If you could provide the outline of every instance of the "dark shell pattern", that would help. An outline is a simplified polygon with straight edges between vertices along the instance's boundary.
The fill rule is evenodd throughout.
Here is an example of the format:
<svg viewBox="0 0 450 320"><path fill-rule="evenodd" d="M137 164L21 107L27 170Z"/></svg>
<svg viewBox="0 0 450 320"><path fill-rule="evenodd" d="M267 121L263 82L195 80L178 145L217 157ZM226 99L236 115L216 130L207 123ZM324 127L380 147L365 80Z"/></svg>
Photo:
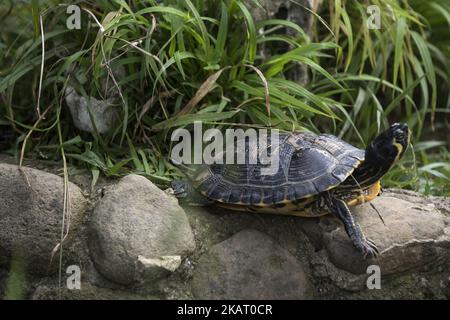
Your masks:
<svg viewBox="0 0 450 320"><path fill-rule="evenodd" d="M357 148L332 135L318 135L303 132L303 133L280 134L278 146L274 146L269 142L269 155L273 152L279 152L279 164L277 172L272 175L262 175L260 170L266 166L260 163L250 164L247 156L245 164L216 164L205 166L194 175L194 185L199 192L211 200L229 204L250 205L262 205L266 206L275 204L288 203L313 196L337 186L345 180L364 159L365 151ZM246 143L246 155L257 152L254 147Z"/></svg>

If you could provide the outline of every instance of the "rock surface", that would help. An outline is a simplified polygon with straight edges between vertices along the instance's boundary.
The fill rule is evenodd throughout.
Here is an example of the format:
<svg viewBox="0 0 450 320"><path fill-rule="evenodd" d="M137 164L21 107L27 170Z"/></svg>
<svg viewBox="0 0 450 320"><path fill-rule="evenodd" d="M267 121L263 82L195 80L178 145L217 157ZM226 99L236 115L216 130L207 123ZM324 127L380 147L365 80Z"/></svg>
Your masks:
<svg viewBox="0 0 450 320"><path fill-rule="evenodd" d="M179 207L175 198L169 196L142 177L131 175L118 182L109 180L99 181L87 204L79 188L70 184L72 210L71 231L64 247L62 266L62 299L167 299L220 298L240 299L450 299L450 252L449 241L450 197L426 197L414 192L402 190L387 190L372 202L385 219L385 226L370 205L363 205L352 209L366 234L376 242L382 254L378 259L365 261L353 247L345 234L341 223L330 215L319 219L305 219L289 216L234 212L214 207L185 207L185 211ZM61 220L63 180L51 173L25 168L21 173L14 164L0 164L0 299L59 299L58 278L54 273L47 274L50 253L59 241ZM81 290L67 290L64 285L68 277L67 268L74 265L79 266L81 271ZM369 275L366 268L370 264L379 265L381 273L381 289L369 290L366 285ZM41 164L37 167L57 173L58 169ZM81 185L86 192L91 189L89 180ZM71 176L72 181L82 181ZM54 271L58 264L55 258Z"/></svg>
<svg viewBox="0 0 450 320"><path fill-rule="evenodd" d="M112 69L106 68L102 70L104 75L99 78L98 98L92 96L88 97L84 96L75 89L82 85L89 93L89 88L94 80L87 77L85 70L73 64L67 70L67 74L70 74L70 81L65 91L65 101L69 109L75 126L80 130L92 133L96 133L90 116L92 115L97 131L101 134L105 133L113 127L114 123L117 118L118 114L117 110L121 103L119 90L116 84L117 79L123 79L126 75L125 68L116 65ZM111 69L114 79L110 74Z"/></svg>
<svg viewBox="0 0 450 320"><path fill-rule="evenodd" d="M195 271L192 285L194 296L199 299L302 299L309 298L310 286L305 274L303 267L294 256L280 246L270 237L256 230L247 229L236 234L227 240L211 247L209 251L200 258Z"/></svg>
<svg viewBox="0 0 450 320"><path fill-rule="evenodd" d="M330 262L339 269L345 271L340 276L348 286L352 288L352 282L361 282L362 278L351 276L365 274L368 266L374 264L380 266L381 274L386 276L426 269L436 269L441 265L450 263L450 217L437 210L433 203L416 196L416 202L399 199L395 193L373 199L373 204L381 214L386 224L384 225L373 208L368 203L352 209L355 215L367 237L373 240L377 245L381 253L379 257L375 259L363 260L358 252L352 245L339 221L333 217L329 216L324 217L319 221L305 221L302 228L318 249L324 249Z"/></svg>
<svg viewBox="0 0 450 320"><path fill-rule="evenodd" d="M169 274L175 270L183 258L194 250L195 246L193 235L185 213L174 198L170 197L145 178L137 175L130 175L125 177L118 183L107 190L105 196L96 204L89 228L89 248L92 259L96 267L103 276L114 282L127 285L138 283L152 282Z"/></svg>
<svg viewBox="0 0 450 320"><path fill-rule="evenodd" d="M60 242L61 226L63 211L63 194L64 182L61 177L42 171L24 167L20 171L16 165L0 164L0 266L8 268L12 255L26 264L26 269L28 273L45 275L49 272L51 254L56 245ZM64 243L65 246L75 234L81 222L87 203L80 189L73 184L69 182L69 196L71 207L69 236Z"/></svg>
<svg viewBox="0 0 450 320"><path fill-rule="evenodd" d="M82 286L80 290L74 289L76 290L63 289L60 294L58 287L55 285L42 285L38 286L31 296L31 300L153 300L157 298L147 295L138 294L132 291L119 290L97 287L85 282Z"/></svg>
<svg viewBox="0 0 450 320"><path fill-rule="evenodd" d="M66 90L65 99L66 103L69 108L74 124L79 130L94 133L95 131L90 117L89 108L93 117L97 131L102 134L107 132L113 125L117 112L114 103L116 102L116 98L110 98L103 100L96 99L95 97L90 97L90 106L87 99L76 92L74 88L68 87Z"/></svg>

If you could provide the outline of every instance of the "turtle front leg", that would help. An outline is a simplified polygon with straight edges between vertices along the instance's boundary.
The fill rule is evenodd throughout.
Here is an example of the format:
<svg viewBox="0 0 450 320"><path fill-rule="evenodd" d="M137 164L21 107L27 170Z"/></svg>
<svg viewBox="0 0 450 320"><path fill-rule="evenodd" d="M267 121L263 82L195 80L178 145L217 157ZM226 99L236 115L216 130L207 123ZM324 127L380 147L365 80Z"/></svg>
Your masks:
<svg viewBox="0 0 450 320"><path fill-rule="evenodd" d="M342 200L330 197L329 206L331 212L344 224L345 230L347 234L352 241L354 245L362 254L364 258L369 257L376 257L379 253L377 246L370 240L365 237L359 225L353 216L346 203Z"/></svg>

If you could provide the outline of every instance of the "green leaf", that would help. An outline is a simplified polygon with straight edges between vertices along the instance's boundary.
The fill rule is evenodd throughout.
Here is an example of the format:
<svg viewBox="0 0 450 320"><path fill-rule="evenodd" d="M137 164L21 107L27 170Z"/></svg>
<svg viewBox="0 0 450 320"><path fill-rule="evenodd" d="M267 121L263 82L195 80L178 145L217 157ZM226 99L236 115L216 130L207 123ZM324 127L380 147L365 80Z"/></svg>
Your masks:
<svg viewBox="0 0 450 320"><path fill-rule="evenodd" d="M222 1L221 4L221 18L219 27L218 32L216 44L216 56L219 61L220 57L224 54L225 45L228 33L228 10L226 6Z"/></svg>
<svg viewBox="0 0 450 320"><path fill-rule="evenodd" d="M426 43L422 37L416 32L412 30L411 35L418 49L421 56L423 65L425 70L427 79L431 85L432 90L431 99L431 105L432 115L431 113L432 122L433 124L437 100L437 94L436 75L433 61Z"/></svg>
<svg viewBox="0 0 450 320"><path fill-rule="evenodd" d="M35 35L36 37L40 35L40 9L39 0L31 0L31 11L34 29Z"/></svg>
<svg viewBox="0 0 450 320"><path fill-rule="evenodd" d="M237 114L240 111L238 110L232 111L217 113L209 113L193 114L189 114L169 119L155 124L152 128L156 130L166 129L174 127L179 127L194 123L196 121L208 122L217 121L223 120L231 118Z"/></svg>
<svg viewBox="0 0 450 320"><path fill-rule="evenodd" d="M400 66L403 62L404 39L407 27L405 18L401 17L402 18L399 18L396 24L395 35L395 46L394 55L393 78L393 84L395 85L397 82L398 75L398 71Z"/></svg>
<svg viewBox="0 0 450 320"><path fill-rule="evenodd" d="M139 171L144 171L144 167L141 161L140 160L132 141L128 135L127 133L126 137L128 142L128 144L130 151L131 159L136 170Z"/></svg>
<svg viewBox="0 0 450 320"><path fill-rule="evenodd" d="M247 47L247 51L248 63L253 63L255 59L256 55L257 48L256 33L256 29L253 17L245 5L239 0L236 1L236 2L244 16L247 27L246 31L247 33L248 42Z"/></svg>

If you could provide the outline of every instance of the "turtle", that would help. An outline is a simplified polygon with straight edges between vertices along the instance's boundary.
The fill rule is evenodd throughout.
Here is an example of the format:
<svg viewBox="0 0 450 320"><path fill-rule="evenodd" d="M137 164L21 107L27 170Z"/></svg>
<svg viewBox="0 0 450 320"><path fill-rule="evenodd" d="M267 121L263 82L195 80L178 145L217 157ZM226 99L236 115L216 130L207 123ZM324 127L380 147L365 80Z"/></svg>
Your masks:
<svg viewBox="0 0 450 320"><path fill-rule="evenodd" d="M371 257L375 258L379 253L376 244L365 236L349 208L373 200L381 191L380 179L404 154L410 140L410 131L407 124L395 123L375 138L364 151L330 134L316 134L309 132L280 133L278 141L279 163L277 172L272 175L261 175L261 169L265 166L260 163L250 164L249 160L242 164L221 164L217 163L198 165L194 168L190 167L185 172L188 179L172 181L171 185L174 195L181 199L188 199L202 205L213 205L236 211L259 213L283 214L304 217L319 217L329 213L337 217L343 224L346 232L356 249L360 251L364 258ZM247 144L245 149L246 155L254 151L251 145ZM269 142L266 147L275 150Z"/></svg>

